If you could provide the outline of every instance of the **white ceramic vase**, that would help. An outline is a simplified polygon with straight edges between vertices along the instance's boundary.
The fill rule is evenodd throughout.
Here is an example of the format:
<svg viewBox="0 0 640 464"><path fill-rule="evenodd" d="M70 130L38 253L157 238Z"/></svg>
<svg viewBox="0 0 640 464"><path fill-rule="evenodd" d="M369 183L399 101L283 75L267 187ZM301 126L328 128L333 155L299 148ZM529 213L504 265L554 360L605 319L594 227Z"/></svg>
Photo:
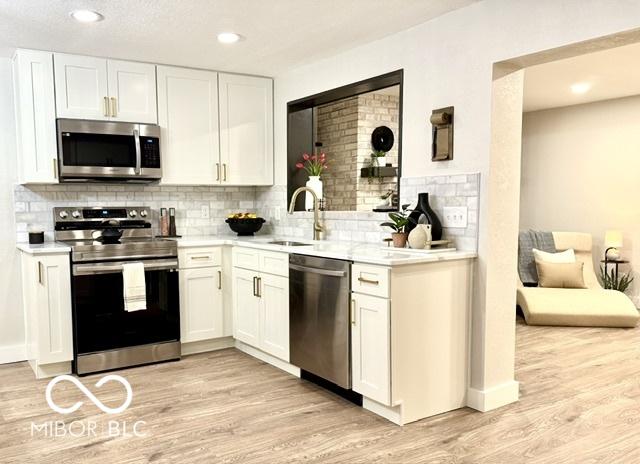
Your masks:
<svg viewBox="0 0 640 464"><path fill-rule="evenodd" d="M385 167L387 163L387 157L385 156L380 156L382 157L377 157L378 165L380 167Z"/></svg>
<svg viewBox="0 0 640 464"><path fill-rule="evenodd" d="M410 233L408 237L408 242L410 247L414 249L423 249L430 248L430 243L432 239L431 226L430 224L418 224Z"/></svg>
<svg viewBox="0 0 640 464"><path fill-rule="evenodd" d="M315 193L320 201L323 197L323 185L320 176L309 176L309 179L306 183L306 187L311 188ZM305 211L313 210L314 205L313 196L309 192L305 192Z"/></svg>

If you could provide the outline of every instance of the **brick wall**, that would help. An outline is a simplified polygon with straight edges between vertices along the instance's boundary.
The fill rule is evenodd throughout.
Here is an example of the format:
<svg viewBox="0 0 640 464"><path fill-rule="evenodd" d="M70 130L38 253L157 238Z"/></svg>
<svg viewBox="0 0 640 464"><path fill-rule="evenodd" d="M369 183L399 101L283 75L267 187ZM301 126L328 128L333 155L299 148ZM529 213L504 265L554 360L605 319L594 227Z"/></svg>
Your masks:
<svg viewBox="0 0 640 464"><path fill-rule="evenodd" d="M356 210L357 204L357 196L356 192L358 121L358 97L353 97L318 107L316 112L317 122L316 140L323 144L321 150L327 154L329 167L322 175L323 187L323 196L325 200L325 209L330 210Z"/></svg>
<svg viewBox="0 0 640 464"><path fill-rule="evenodd" d="M395 139L394 147L387 154L387 164L398 167L398 138L399 110L399 95L372 92L358 96L358 141L357 160L358 166L357 189L357 211L370 211L382 202L380 196L391 190L397 192L397 177L374 178L372 179L359 177L360 168L370 166L372 149L371 144L371 135L374 129L379 126L387 126L393 131Z"/></svg>
<svg viewBox="0 0 640 464"><path fill-rule="evenodd" d="M371 92L318 107L316 114L316 140L322 143L322 150L327 154L330 167L322 176L325 206L328 211L370 211L381 202L380 196L390 190L397 191L397 178L374 178L360 177L360 169L370 166L372 149L371 144L371 134L376 127L384 125L392 129L397 141L387 156L387 162L398 167L398 151L397 147L399 116L399 96L386 93Z"/></svg>

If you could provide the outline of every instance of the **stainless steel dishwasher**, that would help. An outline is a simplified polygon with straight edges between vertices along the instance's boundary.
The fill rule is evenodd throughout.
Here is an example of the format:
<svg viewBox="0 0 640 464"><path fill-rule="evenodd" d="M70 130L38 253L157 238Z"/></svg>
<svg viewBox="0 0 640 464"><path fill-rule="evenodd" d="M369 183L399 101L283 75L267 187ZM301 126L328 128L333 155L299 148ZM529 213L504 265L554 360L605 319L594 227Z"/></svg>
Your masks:
<svg viewBox="0 0 640 464"><path fill-rule="evenodd" d="M345 389L351 389L350 324L350 262L339 260L292 254L289 260L290 304L290 362L301 369L333 383Z"/></svg>

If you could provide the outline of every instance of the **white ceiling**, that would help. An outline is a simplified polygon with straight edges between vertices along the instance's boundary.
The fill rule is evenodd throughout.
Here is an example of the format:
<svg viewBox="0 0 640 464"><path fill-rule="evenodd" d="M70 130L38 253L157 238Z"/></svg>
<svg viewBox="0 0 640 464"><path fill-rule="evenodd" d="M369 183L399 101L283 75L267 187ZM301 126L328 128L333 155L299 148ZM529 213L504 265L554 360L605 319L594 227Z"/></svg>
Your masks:
<svg viewBox="0 0 640 464"><path fill-rule="evenodd" d="M192 0L0 0L0 55L8 55L17 47L32 48L118 58L267 75L274 75L309 61L316 60L411 27L448 12L468 5L477 0ZM83 8L97 11L106 17L103 21L91 24L80 24L68 17L70 11ZM234 45L222 45L217 42L216 35L224 31L233 31L245 37L243 41Z"/></svg>
<svg viewBox="0 0 640 464"><path fill-rule="evenodd" d="M593 102L636 95L640 95L640 44L633 44L530 67L525 70L524 95L524 112ZM573 83L590 83L590 90L582 94L573 94L570 87Z"/></svg>

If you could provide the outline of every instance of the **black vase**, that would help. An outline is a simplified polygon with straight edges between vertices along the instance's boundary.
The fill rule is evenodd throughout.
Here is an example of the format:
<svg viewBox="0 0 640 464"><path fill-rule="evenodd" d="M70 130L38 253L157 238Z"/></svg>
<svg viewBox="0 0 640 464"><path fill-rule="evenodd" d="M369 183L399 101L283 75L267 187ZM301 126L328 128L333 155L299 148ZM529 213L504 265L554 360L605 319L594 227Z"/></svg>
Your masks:
<svg viewBox="0 0 640 464"><path fill-rule="evenodd" d="M412 219L406 227L407 234L418 224L430 224L431 228L432 240L440 240L442 237L442 226L438 217L429 204L429 193L420 193L418 196L418 203L414 211L410 213L409 217Z"/></svg>

